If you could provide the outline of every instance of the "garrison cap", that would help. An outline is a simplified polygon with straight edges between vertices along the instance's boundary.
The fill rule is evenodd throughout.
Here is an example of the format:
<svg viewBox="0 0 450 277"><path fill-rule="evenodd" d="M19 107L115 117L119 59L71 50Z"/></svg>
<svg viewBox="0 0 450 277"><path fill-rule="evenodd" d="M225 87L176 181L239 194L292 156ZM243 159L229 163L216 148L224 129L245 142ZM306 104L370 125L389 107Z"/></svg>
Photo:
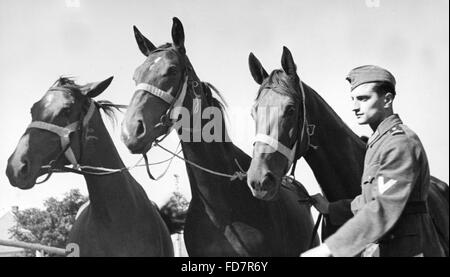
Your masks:
<svg viewBox="0 0 450 277"><path fill-rule="evenodd" d="M386 82L391 84L395 89L396 81L393 75L387 70L378 66L372 65L365 65L353 69L349 73L345 79L351 84L351 90L353 90L360 85L367 83L376 82Z"/></svg>

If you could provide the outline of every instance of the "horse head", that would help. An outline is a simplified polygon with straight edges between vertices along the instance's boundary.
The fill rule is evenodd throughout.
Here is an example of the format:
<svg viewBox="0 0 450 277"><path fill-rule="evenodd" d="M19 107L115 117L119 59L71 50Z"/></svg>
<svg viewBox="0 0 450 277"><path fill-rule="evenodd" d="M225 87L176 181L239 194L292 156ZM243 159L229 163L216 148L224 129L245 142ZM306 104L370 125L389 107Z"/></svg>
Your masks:
<svg viewBox="0 0 450 277"><path fill-rule="evenodd" d="M123 120L121 134L122 140L132 153L146 153L150 148L152 143L159 137L169 131L170 127L167 123L169 110L173 107L174 102L179 93L183 88L186 69L186 64L184 42L184 33L182 23L176 18L173 19L172 35L173 43L163 45L157 48L134 26L134 32L136 40L140 50L147 58L135 71L133 78L137 86Z"/></svg>
<svg viewBox="0 0 450 277"><path fill-rule="evenodd" d="M121 134L122 140L132 153L145 154L159 137L166 135L176 126L184 128L178 129L179 133L186 129L193 134L194 132L201 133L200 126L191 128L190 121L194 113L200 111L203 101L208 105L215 102L208 87L199 80L186 54L184 43L184 29L179 19L173 17L172 36L172 43L167 43L157 48L134 27L135 37L140 50L146 57L145 61L136 69L133 78L136 84L136 88L125 115L122 124ZM189 120L188 125L179 126L174 122L180 117ZM184 120L179 120L180 124L185 124ZM201 126L204 121L200 119Z"/></svg>
<svg viewBox="0 0 450 277"><path fill-rule="evenodd" d="M303 140L303 128L298 127L305 125L303 98L301 83L296 71L296 66L288 48L284 47L281 61L282 69L275 70L268 74L258 59L251 52L249 56L249 65L251 73L254 79L260 86L251 114L256 124L256 135L254 141L253 158L247 174L247 183L255 197L265 200L273 200L277 197L283 177L305 148L305 140Z"/></svg>
<svg viewBox="0 0 450 277"><path fill-rule="evenodd" d="M31 109L32 121L20 139L15 150L8 160L6 173L12 186L22 189L29 189L33 187L40 176L51 173L53 169L69 164L77 166L81 156L83 143L88 137L87 125L96 110L96 104L90 99L102 93L109 85L114 77L111 77L101 82L78 85L72 80L68 78L60 77L51 87L38 102L33 105Z"/></svg>

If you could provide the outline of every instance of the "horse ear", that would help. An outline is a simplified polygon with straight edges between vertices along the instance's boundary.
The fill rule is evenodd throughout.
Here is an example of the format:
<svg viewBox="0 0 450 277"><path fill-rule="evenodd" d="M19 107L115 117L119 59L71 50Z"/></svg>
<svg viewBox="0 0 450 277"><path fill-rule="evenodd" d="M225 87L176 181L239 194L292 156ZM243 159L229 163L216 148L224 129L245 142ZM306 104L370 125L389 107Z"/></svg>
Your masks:
<svg viewBox="0 0 450 277"><path fill-rule="evenodd" d="M281 62L283 70L290 76L295 76L296 74L296 70L297 68L294 62L292 55L290 51L287 47L283 46L283 50Z"/></svg>
<svg viewBox="0 0 450 277"><path fill-rule="evenodd" d="M174 46L178 49L177 50L184 54L185 52L185 48L184 44L185 40L184 29L182 24L180 20L176 17L173 18L172 34L172 38Z"/></svg>
<svg viewBox="0 0 450 277"><path fill-rule="evenodd" d="M82 93L90 98L94 98L99 95L109 86L113 79L113 76L112 76L107 79L101 82L89 83L80 88Z"/></svg>
<svg viewBox="0 0 450 277"><path fill-rule="evenodd" d="M250 53L249 55L249 59L248 59L250 71L254 79L260 86L264 80L264 79L268 77L268 73L266 71L263 67L259 60L255 57L253 53Z"/></svg>
<svg viewBox="0 0 450 277"><path fill-rule="evenodd" d="M154 50L157 48L144 36L141 33L136 26L133 26L135 38L139 47L139 48L144 55L147 56Z"/></svg>

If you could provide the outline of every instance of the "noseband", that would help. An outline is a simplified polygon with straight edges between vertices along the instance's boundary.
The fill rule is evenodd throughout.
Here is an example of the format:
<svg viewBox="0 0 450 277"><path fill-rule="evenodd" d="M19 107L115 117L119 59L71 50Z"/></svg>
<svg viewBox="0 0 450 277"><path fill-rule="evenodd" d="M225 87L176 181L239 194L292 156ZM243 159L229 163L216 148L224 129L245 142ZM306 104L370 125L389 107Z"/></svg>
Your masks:
<svg viewBox="0 0 450 277"><path fill-rule="evenodd" d="M297 160L309 151L310 147L316 148L317 147L310 144L310 138L314 133L315 129L315 125L311 124L308 124L306 113L306 107L305 94L303 86L301 80L299 80L300 86L300 90L302 94L303 114L303 123L300 134L295 140L294 146L288 147L286 146L278 140L266 134L258 133L255 137L253 141L254 143L259 142L266 144L287 158L288 162L287 171L293 165L291 172L291 176L295 170L296 162Z"/></svg>
<svg viewBox="0 0 450 277"><path fill-rule="evenodd" d="M54 133L60 137L61 146L63 150L60 154L64 153L68 161L72 164L74 168L78 168L79 164L70 145L70 134L79 130L80 130L80 126L85 129L92 116L95 110L95 105L94 100L90 101L90 106L81 123L81 120L71 123L64 127L49 123L41 121L34 121L30 123L27 129L32 129L32 128L44 130Z"/></svg>
<svg viewBox="0 0 450 277"><path fill-rule="evenodd" d="M39 129L51 132L59 136L62 150L56 157L55 159L50 162L49 167L50 165L49 171L46 178L42 181L35 183L39 184L43 183L49 179L53 172L56 167L56 164L63 154L72 165L74 169L78 169L80 166L70 145L70 135L78 130L85 129L93 115L95 110L95 101L91 100L89 108L86 114L83 119L69 124L67 126L63 127L51 123L40 121L34 121L30 123L27 129Z"/></svg>
<svg viewBox="0 0 450 277"><path fill-rule="evenodd" d="M163 127L167 127L167 131L154 141L149 144L157 144L166 138L172 130L175 123L178 118L188 90L189 83L191 83L195 97L194 102L195 103L194 112L198 112L200 95L194 89L199 85L197 81L190 81L190 72L194 72L190 65L189 67L189 62L185 59L184 61L185 69L181 88L178 91L175 97L174 97L168 92L154 86L148 83L139 83L136 87L134 92L143 91L152 95L166 102L169 106L165 114L160 117L160 121L153 128ZM146 153L142 154L146 164L147 175L153 180L158 180L164 176L164 173L160 176L156 178L151 174L148 164L148 159ZM172 51L170 50L159 50L154 51ZM180 55L176 52L175 53L179 56ZM166 170L167 172L168 166Z"/></svg>
<svg viewBox="0 0 450 277"><path fill-rule="evenodd" d="M182 85L178 91L175 97L174 97L168 92L156 87L151 84L147 83L140 83L135 87L135 92L139 91L143 91L152 95L153 95L170 105L165 114L160 117L160 121L153 128L162 127L168 127L168 129L161 139L157 141L162 141L172 130L172 128L179 116L180 112L180 107L182 107L184 101L187 93L189 83L193 84L192 85L196 100L200 98L200 94L195 92L195 88L199 85L197 81L190 81L190 72L194 70L189 66L188 60L184 60L185 68ZM170 50L154 50L157 51L172 51ZM176 55L180 56L175 50Z"/></svg>

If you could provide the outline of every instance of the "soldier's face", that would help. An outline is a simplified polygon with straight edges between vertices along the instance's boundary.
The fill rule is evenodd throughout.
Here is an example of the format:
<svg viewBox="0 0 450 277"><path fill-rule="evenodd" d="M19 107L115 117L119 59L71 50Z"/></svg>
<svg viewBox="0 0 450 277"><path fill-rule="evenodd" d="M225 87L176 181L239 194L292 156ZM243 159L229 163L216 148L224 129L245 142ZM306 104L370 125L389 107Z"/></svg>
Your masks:
<svg viewBox="0 0 450 277"><path fill-rule="evenodd" d="M377 92L374 89L374 83L366 83L368 84L363 84L354 89L351 93L351 97L353 104L353 110L356 116L358 124L362 125L364 124L368 124L377 126L383 119L383 116L385 112L385 100L383 95L379 96Z"/></svg>

